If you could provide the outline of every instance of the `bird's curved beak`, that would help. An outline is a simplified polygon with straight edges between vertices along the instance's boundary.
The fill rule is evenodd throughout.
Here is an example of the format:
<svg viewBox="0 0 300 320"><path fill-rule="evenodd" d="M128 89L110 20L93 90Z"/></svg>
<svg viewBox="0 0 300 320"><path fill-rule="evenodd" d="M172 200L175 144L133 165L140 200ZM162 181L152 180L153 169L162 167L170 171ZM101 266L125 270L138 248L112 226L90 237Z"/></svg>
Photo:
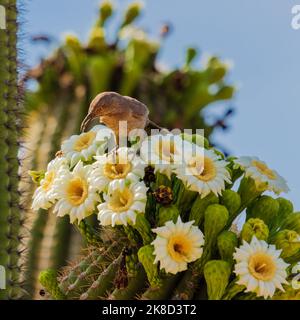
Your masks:
<svg viewBox="0 0 300 320"><path fill-rule="evenodd" d="M84 132L88 126L91 121L97 117L98 116L93 115L95 114L89 113L84 119L81 124L81 129L80 127L81 132Z"/></svg>

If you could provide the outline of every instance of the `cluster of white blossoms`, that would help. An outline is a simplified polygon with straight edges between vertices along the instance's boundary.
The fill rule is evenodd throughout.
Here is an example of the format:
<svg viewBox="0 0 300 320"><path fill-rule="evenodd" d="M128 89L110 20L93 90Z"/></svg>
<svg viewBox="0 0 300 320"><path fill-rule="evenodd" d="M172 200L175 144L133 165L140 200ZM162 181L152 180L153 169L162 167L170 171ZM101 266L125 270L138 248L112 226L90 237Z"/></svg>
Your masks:
<svg viewBox="0 0 300 320"><path fill-rule="evenodd" d="M220 197L227 186L231 184L230 164L220 153L216 153L213 148L207 149L190 141L184 140L180 135L160 134L148 137L140 143L139 147L115 147L111 152L106 151L113 138L111 131L100 125L87 132L72 136L62 144L62 153L48 164L47 170L34 194L32 208L36 210L40 208L47 209L54 205L54 212L59 216L69 215L71 223L76 223L93 214L97 215L99 222L102 226L135 225L137 214L145 214L148 188L143 181L146 166L154 167L154 172L163 174L171 180L173 176L182 181L187 190L199 193L201 199L212 193ZM280 250L276 250L275 245L270 245L253 237L251 243L244 242L236 251L234 255L235 262L234 271L238 278L237 283L245 286L247 290L265 298L272 296L277 288L283 291L282 284L286 284L286 271L287 265L280 257ZM152 242L156 263L168 273L176 274L187 269L189 264L201 258L205 242L205 238L200 228L192 221L182 222L180 215L176 222L168 221L162 226L151 229L155 238ZM289 191L285 181L277 172L268 168L266 164L257 158L242 157L235 160L233 168L242 170L245 176L253 179L258 186L276 193Z"/></svg>

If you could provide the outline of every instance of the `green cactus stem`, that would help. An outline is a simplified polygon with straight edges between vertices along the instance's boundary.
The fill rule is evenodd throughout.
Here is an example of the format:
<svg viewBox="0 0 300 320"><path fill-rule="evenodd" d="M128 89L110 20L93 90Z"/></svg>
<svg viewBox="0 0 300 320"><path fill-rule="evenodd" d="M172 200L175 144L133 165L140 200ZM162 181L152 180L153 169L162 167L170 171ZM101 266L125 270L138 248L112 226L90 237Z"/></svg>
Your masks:
<svg viewBox="0 0 300 320"><path fill-rule="evenodd" d="M0 58L1 62L0 71L0 120L1 140L0 147L1 151L0 170L1 179L0 188L1 193L0 206L1 215L0 218L0 265L4 266L6 270L6 290L0 290L0 300L5 299L14 299L20 297L22 293L19 276L20 276L20 263L19 265L21 236L20 231L22 224L19 185L20 180L19 175L19 161L18 156L19 138L21 134L21 129L17 122L22 123L21 111L19 108L19 93L17 87L17 80L18 76L17 67L17 34L18 30L17 17L17 9L15 0L6 0L1 3L5 8L6 12L6 29L0 31Z"/></svg>
<svg viewBox="0 0 300 320"><path fill-rule="evenodd" d="M208 300L220 300L222 297L228 284L229 279L231 272L231 268L228 262L220 260L211 260L205 264L204 269L204 275L206 282L207 286Z"/></svg>
<svg viewBox="0 0 300 320"><path fill-rule="evenodd" d="M34 291L35 286L38 268L39 259L38 259L41 248L42 240L44 236L44 232L48 219L48 210L41 209L37 211L37 216L33 224L31 231L31 236L30 240L28 244L28 254L27 258L25 280L26 278L26 291L32 296ZM60 148L60 144L67 119L69 114L63 107L61 107L59 119L54 133L51 139L51 148L49 152L48 158L48 162L52 160L59 149ZM52 251L52 256L62 260L61 256L60 254L56 255L53 251L60 250L60 246L55 245ZM61 98L61 106L70 101L68 96ZM65 239L65 249L67 246L69 239L70 239L68 235ZM61 264L61 262L54 261L53 265ZM59 239L60 237L56 231L56 235ZM66 228L70 228L69 224ZM62 253L67 255L67 252Z"/></svg>
<svg viewBox="0 0 300 320"><path fill-rule="evenodd" d="M120 289L116 288L111 294L109 297L110 300L129 300L133 299L137 297L137 295L141 293L145 286L146 274L143 268L139 263L136 267L137 269L137 275L133 277L129 277L128 281L128 285L124 288L120 288Z"/></svg>
<svg viewBox="0 0 300 320"><path fill-rule="evenodd" d="M137 214L135 223L133 227L138 231L143 240L144 245L146 245L152 242L153 241L153 237L150 224L143 214Z"/></svg>
<svg viewBox="0 0 300 320"><path fill-rule="evenodd" d="M122 247L119 243L115 242L108 248L108 249L101 254L93 261L91 263L87 268L87 269L80 273L77 277L76 281L70 285L67 289L65 293L67 296L72 295L72 291L73 292L80 290L85 287L84 286L88 285L90 276L97 273L102 268L107 266L107 265L110 261L113 255L114 256L120 254Z"/></svg>
<svg viewBox="0 0 300 320"><path fill-rule="evenodd" d="M115 278L121 262L124 255L120 254L119 257L112 262L98 277L92 284L88 289L87 291L83 293L80 297L80 300L93 300L101 298L105 297L104 296L109 290L113 285L113 281Z"/></svg>
<svg viewBox="0 0 300 320"><path fill-rule="evenodd" d="M222 300L231 300L237 295L242 292L246 289L245 286L237 284L235 279L228 285L224 294L222 298Z"/></svg>
<svg viewBox="0 0 300 320"><path fill-rule="evenodd" d="M148 280L151 286L159 286L161 282L161 279L159 275L158 266L155 262L154 264L155 257L153 253L155 248L151 245L147 245L140 248L138 252L138 258L139 260L142 264L146 272Z"/></svg>
<svg viewBox="0 0 300 320"><path fill-rule="evenodd" d="M150 286L141 296L141 300L163 300L168 299L171 297L172 293L174 290L180 279L181 275L177 274L178 275L167 275L162 281L160 285L161 286L153 286L155 287Z"/></svg>
<svg viewBox="0 0 300 320"><path fill-rule="evenodd" d="M83 220L81 220L78 226L78 228L81 234L86 242L87 245L99 245L102 241L99 235L95 230L87 221Z"/></svg>
<svg viewBox="0 0 300 320"><path fill-rule="evenodd" d="M46 269L48 270L42 271L39 275L38 280L46 290L51 296L53 299L58 300L62 300L66 299L66 297L61 291L58 284L57 277L57 273L55 270L51 269Z"/></svg>

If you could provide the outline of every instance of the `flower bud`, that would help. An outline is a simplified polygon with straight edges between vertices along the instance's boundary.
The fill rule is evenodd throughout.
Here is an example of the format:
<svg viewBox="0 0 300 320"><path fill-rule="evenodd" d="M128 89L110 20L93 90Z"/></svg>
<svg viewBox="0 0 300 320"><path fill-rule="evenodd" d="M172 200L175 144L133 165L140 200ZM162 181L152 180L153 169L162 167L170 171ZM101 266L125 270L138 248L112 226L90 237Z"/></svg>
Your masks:
<svg viewBox="0 0 300 320"><path fill-rule="evenodd" d="M267 240L269 236L269 231L268 227L264 222L264 221L258 218L250 218L243 226L241 233L241 239L246 241L246 242L250 243L253 236L255 236L259 240L263 240L267 241Z"/></svg>
<svg viewBox="0 0 300 320"><path fill-rule="evenodd" d="M140 15L143 4L140 2L136 1L136 2L131 3L128 7L126 12L125 13L124 20L122 24L122 28L123 27L130 24Z"/></svg>
<svg viewBox="0 0 300 320"><path fill-rule="evenodd" d="M228 209L230 216L234 215L237 212L241 205L241 200L240 196L237 192L227 189L229 190L224 190L222 193L222 198L221 196L220 203L222 204Z"/></svg>
<svg viewBox="0 0 300 320"><path fill-rule="evenodd" d="M229 277L231 273L231 269L228 262L220 260L211 260L205 264L204 269L204 276L206 281L208 298L210 300L220 300L224 293L229 281Z"/></svg>
<svg viewBox="0 0 300 320"><path fill-rule="evenodd" d="M186 65L189 66L197 55L197 50L194 48L191 47L187 49L186 54Z"/></svg>
<svg viewBox="0 0 300 320"><path fill-rule="evenodd" d="M280 197L275 200L279 203L279 209L277 219L277 225L281 226L282 224L286 219L293 211L294 210L292 202L282 197Z"/></svg>
<svg viewBox="0 0 300 320"><path fill-rule="evenodd" d="M146 272L149 282L151 286L156 286L160 285L160 280L159 276L158 265L154 263L155 257L153 253L155 248L151 245L147 245L142 247L141 247L138 252L138 258L139 260L142 264Z"/></svg>
<svg viewBox="0 0 300 320"><path fill-rule="evenodd" d="M269 228L273 227L274 223L276 220L278 214L279 208L279 204L276 200L269 196L263 195L254 201L248 209L247 212L247 219L252 218L257 218L261 219L267 224Z"/></svg>
<svg viewBox="0 0 300 320"><path fill-rule="evenodd" d="M234 232L230 231L224 231L218 236L217 240L217 244L219 253L222 260L227 261L232 267L233 261L233 254L235 250L238 245L238 240L237 236Z"/></svg>
<svg viewBox="0 0 300 320"><path fill-rule="evenodd" d="M191 209L189 219L195 221L195 225L201 226L204 220L204 214L207 207L212 204L218 204L219 200L217 196L215 194L211 193L202 199L200 195L197 196L196 200L195 200Z"/></svg>
<svg viewBox="0 0 300 320"><path fill-rule="evenodd" d="M170 205L172 206L162 206L159 210L157 226L163 226L168 221L174 221L172 222L176 223L180 213L178 209L175 205Z"/></svg>
<svg viewBox="0 0 300 320"><path fill-rule="evenodd" d="M300 233L300 212L296 212L291 214L290 214L285 220L282 225L282 228L296 231L299 235Z"/></svg>
<svg viewBox="0 0 300 320"><path fill-rule="evenodd" d="M217 235L221 232L226 225L229 216L228 211L225 206L223 206L218 204L214 204L209 206L208 206L205 212L204 229L204 231L205 239L211 242L215 240L216 240Z"/></svg>
<svg viewBox="0 0 300 320"><path fill-rule="evenodd" d="M100 8L100 25L103 26L106 21L113 13L113 5L111 1L106 0L102 2Z"/></svg>
<svg viewBox="0 0 300 320"><path fill-rule="evenodd" d="M274 242L277 248L282 250L281 256L283 259L288 258L292 256L297 253L300 249L300 236L296 231L290 230L285 229L285 230L280 231L276 234L274 238Z"/></svg>

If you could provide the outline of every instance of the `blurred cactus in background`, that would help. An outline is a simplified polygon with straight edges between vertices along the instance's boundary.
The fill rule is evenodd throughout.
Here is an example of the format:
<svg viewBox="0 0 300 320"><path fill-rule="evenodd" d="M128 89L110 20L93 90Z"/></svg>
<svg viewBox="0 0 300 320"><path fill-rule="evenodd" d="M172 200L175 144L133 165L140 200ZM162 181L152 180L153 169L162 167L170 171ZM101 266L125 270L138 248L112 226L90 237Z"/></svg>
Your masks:
<svg viewBox="0 0 300 320"><path fill-rule="evenodd" d="M216 57L211 57L202 69L194 68L193 63L197 56L197 50L191 47L187 50L185 63L181 68L161 70L157 58L161 49L161 45L169 30L168 26L164 26L158 40L153 40L141 29L133 26L141 11L141 4L133 3L125 10L114 40L109 41L107 35L108 22L115 10L110 1L103 1L100 6L98 18L91 30L87 43L82 43L75 35L67 35L63 43L37 66L27 72L23 80L35 80L37 84L36 90L26 90L26 110L28 114L28 130L26 134L28 152L25 170L42 170L59 149L62 141L65 137L79 132L80 124L87 113L90 102L99 92L113 91L139 99L148 106L152 120L167 128L204 128L208 138L216 126L226 126L222 118L212 125L206 123L202 110L210 104L218 101L231 99L235 88L227 83L226 78L228 68L225 63ZM54 216L48 214L48 210L40 209L37 215L28 212L29 224L31 237L28 243L28 255L26 276L28 293L32 296L38 292L37 279L39 270L50 267L56 269L64 265L67 259L78 252L81 240L71 227L67 218L55 220Z"/></svg>

